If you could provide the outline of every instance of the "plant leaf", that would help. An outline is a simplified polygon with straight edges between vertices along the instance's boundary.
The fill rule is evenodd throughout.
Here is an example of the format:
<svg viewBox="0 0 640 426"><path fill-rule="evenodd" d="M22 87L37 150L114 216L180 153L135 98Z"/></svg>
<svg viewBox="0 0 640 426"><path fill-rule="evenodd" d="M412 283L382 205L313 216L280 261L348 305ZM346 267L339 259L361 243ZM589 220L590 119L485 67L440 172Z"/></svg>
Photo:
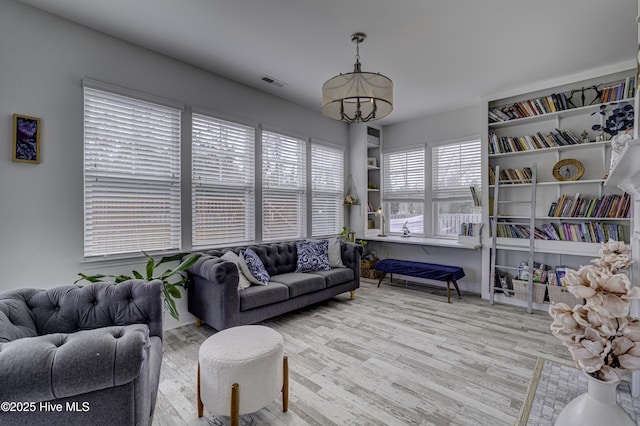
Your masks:
<svg viewBox="0 0 640 426"><path fill-rule="evenodd" d="M181 294L179 290L173 285L172 284L168 284L164 287L168 294L169 294L175 298L181 298Z"/></svg>
<svg viewBox="0 0 640 426"><path fill-rule="evenodd" d="M131 277L129 276L124 275L120 275L115 277L115 283L120 283L131 279Z"/></svg>
<svg viewBox="0 0 640 426"><path fill-rule="evenodd" d="M139 272L134 270L135 271L132 271L133 276L138 279L144 279L144 277Z"/></svg>
<svg viewBox="0 0 640 426"><path fill-rule="evenodd" d="M176 261L182 261L182 259L188 254L186 253L179 253L174 255L162 257L158 263L157 262L157 266L162 264L165 263Z"/></svg>
<svg viewBox="0 0 640 426"><path fill-rule="evenodd" d="M153 273L155 268L154 265L155 262L153 258L149 258L146 267L147 280L151 281L153 278Z"/></svg>
<svg viewBox="0 0 640 426"><path fill-rule="evenodd" d="M168 297L165 294L164 301L164 305L167 309L171 315L172 317L176 319L176 321L180 321L180 315L178 312L178 308L176 308L176 302L172 299Z"/></svg>
<svg viewBox="0 0 640 426"><path fill-rule="evenodd" d="M74 282L74 284L78 283L80 281L85 280L91 283L101 282L103 278L112 277L114 276L109 275L98 274L94 275L87 275L82 273L78 273L78 275L82 278L80 278Z"/></svg>

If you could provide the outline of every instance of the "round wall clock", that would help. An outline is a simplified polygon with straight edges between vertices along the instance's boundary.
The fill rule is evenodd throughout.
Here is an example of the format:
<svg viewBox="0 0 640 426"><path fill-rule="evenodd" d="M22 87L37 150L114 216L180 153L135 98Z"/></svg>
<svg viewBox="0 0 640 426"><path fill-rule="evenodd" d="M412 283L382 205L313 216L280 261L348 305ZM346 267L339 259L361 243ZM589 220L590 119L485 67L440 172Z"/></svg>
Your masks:
<svg viewBox="0 0 640 426"><path fill-rule="evenodd" d="M572 181L580 179L584 173L584 168L583 164L579 161L575 159L564 159L557 162L553 167L553 175L557 180L562 181Z"/></svg>

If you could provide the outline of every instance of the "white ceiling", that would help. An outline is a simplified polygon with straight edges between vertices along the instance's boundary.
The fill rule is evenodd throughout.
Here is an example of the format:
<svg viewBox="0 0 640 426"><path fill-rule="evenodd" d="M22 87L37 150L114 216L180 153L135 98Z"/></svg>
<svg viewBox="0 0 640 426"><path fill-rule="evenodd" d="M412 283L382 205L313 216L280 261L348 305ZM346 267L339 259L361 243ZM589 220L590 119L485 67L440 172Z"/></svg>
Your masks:
<svg viewBox="0 0 640 426"><path fill-rule="evenodd" d="M394 80L394 112L379 123L385 125L477 104L480 96L535 82L613 63L634 60L638 39L638 0L267 0L20 0L25 3L120 38L319 111L322 84L337 73L353 71L355 45L349 40L352 32L363 31L369 36L360 48L362 71L379 72ZM279 88L260 81L263 74L284 82L286 87Z"/></svg>

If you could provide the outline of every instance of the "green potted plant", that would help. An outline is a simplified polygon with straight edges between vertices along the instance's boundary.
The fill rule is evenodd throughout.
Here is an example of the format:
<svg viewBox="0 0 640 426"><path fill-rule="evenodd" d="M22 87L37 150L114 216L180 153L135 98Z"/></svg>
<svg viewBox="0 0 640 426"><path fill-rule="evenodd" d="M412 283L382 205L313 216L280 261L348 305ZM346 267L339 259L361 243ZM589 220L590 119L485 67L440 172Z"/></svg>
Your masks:
<svg viewBox="0 0 640 426"><path fill-rule="evenodd" d="M351 227L343 226L342 230L339 234L340 239L341 239L346 242L352 242L357 243L363 246L364 246L369 242L362 240L360 240L356 242L355 232Z"/></svg>
<svg viewBox="0 0 640 426"><path fill-rule="evenodd" d="M74 284L84 280L91 283L102 282L109 282L120 283L132 279L138 279L150 281L155 280L160 280L163 284L163 303L173 318L179 321L179 314L174 300L182 297L178 287L186 288L188 277L183 273L201 257L201 254L193 254L184 259L187 254L183 253L163 257L158 261L143 251L144 256L148 259L146 266L145 275L135 270L132 271L132 276L124 275L106 275L102 274L88 275L81 273L78 274L81 278L75 281ZM172 269L168 269L159 275L156 270L160 265L175 261L180 262L178 266ZM175 281L176 276L179 280Z"/></svg>

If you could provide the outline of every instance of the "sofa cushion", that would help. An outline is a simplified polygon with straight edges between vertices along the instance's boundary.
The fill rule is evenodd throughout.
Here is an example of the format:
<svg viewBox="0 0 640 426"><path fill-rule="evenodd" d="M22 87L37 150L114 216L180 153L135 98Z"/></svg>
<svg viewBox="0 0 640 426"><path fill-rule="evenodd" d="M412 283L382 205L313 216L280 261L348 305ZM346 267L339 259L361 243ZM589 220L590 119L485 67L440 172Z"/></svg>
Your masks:
<svg viewBox="0 0 640 426"><path fill-rule="evenodd" d="M344 267L346 268L333 268L328 271L318 271L308 272L311 274L322 276L325 280L327 288L331 287L351 281L354 279L354 273L352 269Z"/></svg>
<svg viewBox="0 0 640 426"><path fill-rule="evenodd" d="M241 262L241 268L250 282L260 285L268 285L270 278L269 274L265 268L263 263L259 256L251 249L248 249L241 252L240 256Z"/></svg>
<svg viewBox="0 0 640 426"><path fill-rule="evenodd" d="M342 257L341 240L336 237L328 239L328 248L329 264L331 268L338 267L345 267L342 261Z"/></svg>
<svg viewBox="0 0 640 426"><path fill-rule="evenodd" d="M239 280L238 285L238 291L249 287L251 283L247 277L242 269L240 257L234 252L231 250L226 251L220 258L231 262L235 264L238 269Z"/></svg>
<svg viewBox="0 0 640 426"><path fill-rule="evenodd" d="M289 298L289 289L286 285L279 283L272 282L265 286L252 286L239 292L240 298L240 310L243 311L262 306L286 300Z"/></svg>
<svg viewBox="0 0 640 426"><path fill-rule="evenodd" d="M0 298L0 343L7 342L26 337L33 337L37 335L36 326L32 317L31 312L26 303L25 298L20 291L15 291Z"/></svg>
<svg viewBox="0 0 640 426"><path fill-rule="evenodd" d="M318 240L316 241L305 241L296 243L297 255L297 263L296 272L301 272L321 270L329 270L328 240Z"/></svg>
<svg viewBox="0 0 640 426"><path fill-rule="evenodd" d="M289 297L291 298L316 291L321 290L326 288L325 278L311 273L301 273L294 272L277 275L272 277L272 283L275 282L283 284L289 288Z"/></svg>

